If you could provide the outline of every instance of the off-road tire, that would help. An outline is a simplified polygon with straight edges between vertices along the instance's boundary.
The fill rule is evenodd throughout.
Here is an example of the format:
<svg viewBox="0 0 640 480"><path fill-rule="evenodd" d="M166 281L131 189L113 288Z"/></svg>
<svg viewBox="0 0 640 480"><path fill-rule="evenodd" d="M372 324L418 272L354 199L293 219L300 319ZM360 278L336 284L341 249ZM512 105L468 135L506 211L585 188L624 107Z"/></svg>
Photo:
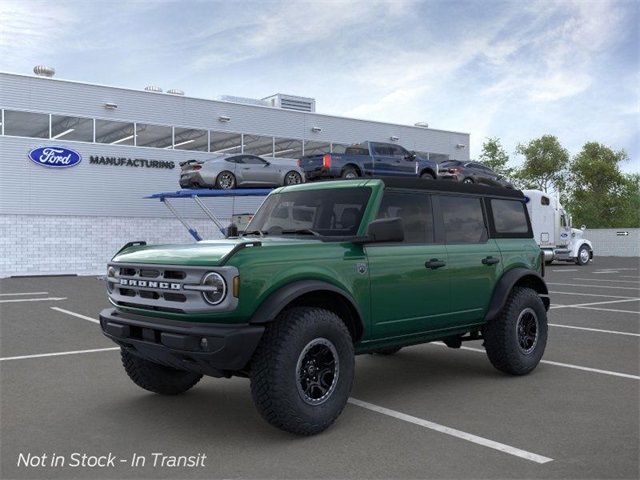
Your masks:
<svg viewBox="0 0 640 480"><path fill-rule="evenodd" d="M436 180L436 178L434 174L430 172L423 172L420 176L420 178L428 180Z"/></svg>
<svg viewBox="0 0 640 480"><path fill-rule="evenodd" d="M387 356L393 355L399 352L402 348L403 347L388 347L390 348L386 348L375 350L371 354Z"/></svg>
<svg viewBox="0 0 640 480"><path fill-rule="evenodd" d="M127 374L132 381L137 385L142 388L155 393L166 395L177 395L185 392L194 386L203 376L199 374L175 369L154 363L137 356L121 348L121 355L122 363Z"/></svg>
<svg viewBox="0 0 640 480"><path fill-rule="evenodd" d="M346 179L352 179L359 178L360 176L359 172L353 167L347 166L342 170L341 174L341 178Z"/></svg>
<svg viewBox="0 0 640 480"><path fill-rule="evenodd" d="M588 255L590 249L585 245L583 245L579 248L575 262L578 266L583 266L588 264L590 260L590 255ZM586 258L588 259L584 260L582 258L583 251L587 252Z"/></svg>
<svg viewBox="0 0 640 480"><path fill-rule="evenodd" d="M501 312L484 326L482 331L484 339L487 356L494 367L499 370L514 375L523 375L532 371L540 362L546 346L548 329L546 311L543 303L535 290L528 288L514 287ZM530 353L524 353L520 347L517 327L519 316L527 309L533 311L537 317L537 336L535 344Z"/></svg>
<svg viewBox="0 0 640 480"><path fill-rule="evenodd" d="M236 178L234 174L228 171L222 171L217 175L215 182L215 188L224 190L231 189L235 188L237 186L237 182ZM230 186L221 183L224 177L225 176L230 176L231 182Z"/></svg>
<svg viewBox="0 0 640 480"><path fill-rule="evenodd" d="M352 339L346 326L338 316L331 312L320 308L296 307L280 313L276 319L268 325L251 362L251 389L252 397L258 411L267 422L276 427L288 432L301 435L311 435L319 433L329 427L340 414L345 406L351 389L354 372L354 352ZM338 373L334 389L321 404L311 405L303 399L303 394L298 390L299 375L298 366L306 345L317 339L326 339L332 343L338 356Z"/></svg>

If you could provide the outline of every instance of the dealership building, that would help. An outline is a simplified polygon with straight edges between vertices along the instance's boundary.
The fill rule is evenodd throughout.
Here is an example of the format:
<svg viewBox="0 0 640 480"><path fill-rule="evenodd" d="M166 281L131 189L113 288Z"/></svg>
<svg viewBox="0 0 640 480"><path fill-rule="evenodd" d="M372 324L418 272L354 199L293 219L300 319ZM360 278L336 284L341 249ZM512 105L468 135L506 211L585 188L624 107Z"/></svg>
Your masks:
<svg viewBox="0 0 640 480"><path fill-rule="evenodd" d="M74 274L103 274L106 262L127 241L143 240L149 243L182 243L195 241L159 200L145 199L149 194L179 190L179 163L191 159L206 159L219 154L251 153L263 156L274 162L293 162L302 155L330 152L343 152L346 146L366 140L395 143L436 160L469 158L469 134L432 129L425 125L409 126L354 119L316 113L314 99L278 94L260 100L225 96L215 100L190 97L178 90L163 91L156 87L135 90L52 78L53 70L36 66L36 75L0 74L0 276ZM264 197L237 197L205 200L207 206L227 223L232 213L253 213ZM221 233L190 200L175 200L176 209L206 238L219 238ZM40 155L55 150L74 151L72 165L62 168L49 168L31 159L35 150Z"/></svg>

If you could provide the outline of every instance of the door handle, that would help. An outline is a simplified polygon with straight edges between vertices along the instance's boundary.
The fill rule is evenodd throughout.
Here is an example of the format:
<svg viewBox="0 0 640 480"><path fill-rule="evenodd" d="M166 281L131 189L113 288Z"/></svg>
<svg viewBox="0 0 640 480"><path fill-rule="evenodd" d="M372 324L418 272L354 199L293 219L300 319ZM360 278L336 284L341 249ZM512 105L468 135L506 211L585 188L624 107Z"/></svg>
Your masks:
<svg viewBox="0 0 640 480"><path fill-rule="evenodd" d="M445 266L447 262L441 261L440 260L433 258L435 259L431 259L426 262L425 263L425 268L429 268L434 270Z"/></svg>
<svg viewBox="0 0 640 480"><path fill-rule="evenodd" d="M489 256L482 259L482 263L485 265L493 265L498 263L501 261L497 258L495 258L491 256Z"/></svg>

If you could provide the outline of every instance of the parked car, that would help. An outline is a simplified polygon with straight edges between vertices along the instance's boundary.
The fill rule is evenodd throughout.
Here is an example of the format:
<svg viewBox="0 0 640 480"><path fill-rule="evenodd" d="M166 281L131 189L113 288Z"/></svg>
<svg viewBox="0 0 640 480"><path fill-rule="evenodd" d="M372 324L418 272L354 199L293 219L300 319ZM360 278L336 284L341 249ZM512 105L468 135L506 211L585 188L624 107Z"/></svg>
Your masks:
<svg viewBox="0 0 640 480"><path fill-rule="evenodd" d="M180 163L181 171L179 184L181 188L207 188L230 189L238 187L275 187L299 184L304 182L304 174L301 168L295 164L295 159L280 159L270 161L256 155L240 154L238 155L222 155L208 160L191 160Z"/></svg>
<svg viewBox="0 0 640 480"><path fill-rule="evenodd" d="M135 384L149 391L166 395L180 394L195 386L204 375L222 378L249 377L253 401L264 420L285 431L305 435L319 433L333 423L347 403L355 374L355 354L393 355L405 346L436 341L457 349L466 341L480 341L494 367L510 375L525 375L537 367L546 347L549 300L541 252L533 237L524 195L520 191L405 178L389 178L308 183L274 190L257 211L243 235L185 245L146 245L143 241L125 245L107 266L107 290L112 306L99 314L102 332L120 346L124 370ZM421 356L409 355L396 365L408 367ZM504 384L504 380L482 372L483 381Z"/></svg>
<svg viewBox="0 0 640 480"><path fill-rule="evenodd" d="M438 172L438 166L437 162L427 159L407 150L400 145L368 141L347 147L344 154L328 153L305 156L299 160L298 165L303 169L307 180L338 178L352 179L360 177L387 176L422 177L436 180Z"/></svg>
<svg viewBox="0 0 640 480"><path fill-rule="evenodd" d="M487 185L497 187L514 188L513 184L504 177L478 162L453 160L445 160L439 164L439 179L456 181L461 183Z"/></svg>

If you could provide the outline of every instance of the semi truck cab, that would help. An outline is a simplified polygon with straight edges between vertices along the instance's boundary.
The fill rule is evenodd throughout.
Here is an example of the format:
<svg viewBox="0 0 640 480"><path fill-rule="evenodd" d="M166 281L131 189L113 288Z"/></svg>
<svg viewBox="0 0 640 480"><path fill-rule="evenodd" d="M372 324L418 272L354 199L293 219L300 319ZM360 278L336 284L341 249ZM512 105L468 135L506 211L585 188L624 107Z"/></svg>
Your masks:
<svg viewBox="0 0 640 480"><path fill-rule="evenodd" d="M587 265L593 258L593 248L591 242L583 237L586 226L577 229L572 227L572 219L560 203L558 199L540 190L524 190L523 192L528 199L527 206L531 220L535 239L544 254L545 261L548 265L555 260L575 263L579 265Z"/></svg>

